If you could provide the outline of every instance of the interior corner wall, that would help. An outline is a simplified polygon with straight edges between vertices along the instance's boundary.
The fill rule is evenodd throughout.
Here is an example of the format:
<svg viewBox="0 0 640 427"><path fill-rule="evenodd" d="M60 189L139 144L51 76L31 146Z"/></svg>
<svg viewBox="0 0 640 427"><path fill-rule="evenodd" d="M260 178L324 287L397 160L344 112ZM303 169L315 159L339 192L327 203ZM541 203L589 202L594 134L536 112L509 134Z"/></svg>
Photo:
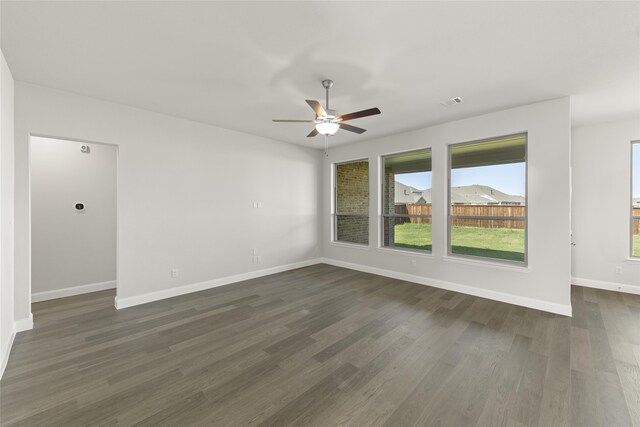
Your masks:
<svg viewBox="0 0 640 427"><path fill-rule="evenodd" d="M415 131L330 149L323 167L323 239L324 255L328 262L401 278L563 314L570 314L571 253L570 248L570 161L571 141L570 104L568 98L561 98L430 127ZM447 255L446 225L447 221L447 148L449 144L482 139L528 131L528 267L510 267L502 264L464 259ZM379 248L381 235L380 227L381 155L432 147L433 159L433 251L431 255ZM368 157L370 164L370 207L369 246L355 246L331 241L331 207L332 203L331 168L334 163Z"/></svg>
<svg viewBox="0 0 640 427"><path fill-rule="evenodd" d="M116 272L116 205L117 155L116 146L107 144L95 144L32 136L30 153L32 262L31 290L33 300L53 299L73 293L91 292L100 289L115 288ZM76 203L83 203L84 209L78 211L75 207ZM81 146L90 147L88 152L82 152Z"/></svg>
<svg viewBox="0 0 640 427"><path fill-rule="evenodd" d="M576 245L573 250L572 270L573 280L575 284L636 293L640 294L640 259L630 259L631 171L631 142L640 140L640 118L633 120L621 121L578 127L572 129L572 223L573 239ZM621 267L622 273L616 273L616 267Z"/></svg>
<svg viewBox="0 0 640 427"><path fill-rule="evenodd" d="M16 316L28 316L30 311L29 150L29 134L115 144L118 148L118 232L117 265L118 299L144 300L145 296L170 295L177 289L239 275L294 265L318 258L318 180L322 154L316 150L60 91L16 81L15 107L16 153ZM171 269L179 269L179 277L171 278ZM261 261L254 264L254 247ZM260 208L254 208L254 202L259 202Z"/></svg>
<svg viewBox="0 0 640 427"><path fill-rule="evenodd" d="M14 263L14 144L14 80L3 55L0 51L0 188L0 340L0 376L1 376L10 351L14 332Z"/></svg>

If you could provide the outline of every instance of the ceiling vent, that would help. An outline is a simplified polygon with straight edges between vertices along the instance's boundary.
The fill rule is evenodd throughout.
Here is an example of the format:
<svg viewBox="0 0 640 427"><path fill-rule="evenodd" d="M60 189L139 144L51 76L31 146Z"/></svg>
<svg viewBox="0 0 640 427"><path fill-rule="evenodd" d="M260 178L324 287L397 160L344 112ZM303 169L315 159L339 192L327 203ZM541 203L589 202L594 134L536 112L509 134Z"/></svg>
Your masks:
<svg viewBox="0 0 640 427"><path fill-rule="evenodd" d="M453 97L455 98L448 99L440 102L441 105L445 107L448 107L453 106L459 104L461 104L463 101L461 97Z"/></svg>

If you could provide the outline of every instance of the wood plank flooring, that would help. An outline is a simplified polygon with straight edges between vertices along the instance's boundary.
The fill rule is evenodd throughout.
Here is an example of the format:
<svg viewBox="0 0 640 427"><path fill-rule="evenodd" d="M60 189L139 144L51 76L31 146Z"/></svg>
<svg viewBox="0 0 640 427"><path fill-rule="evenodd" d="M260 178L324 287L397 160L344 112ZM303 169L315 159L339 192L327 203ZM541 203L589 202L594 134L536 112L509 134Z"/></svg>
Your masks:
<svg viewBox="0 0 640 427"><path fill-rule="evenodd" d="M640 426L640 296L573 287L573 319L462 294L321 264L118 311L113 306L113 290L33 304L35 329L18 334L0 387L0 419L2 426L159 426L252 425L269 426L305 425L314 426Z"/></svg>

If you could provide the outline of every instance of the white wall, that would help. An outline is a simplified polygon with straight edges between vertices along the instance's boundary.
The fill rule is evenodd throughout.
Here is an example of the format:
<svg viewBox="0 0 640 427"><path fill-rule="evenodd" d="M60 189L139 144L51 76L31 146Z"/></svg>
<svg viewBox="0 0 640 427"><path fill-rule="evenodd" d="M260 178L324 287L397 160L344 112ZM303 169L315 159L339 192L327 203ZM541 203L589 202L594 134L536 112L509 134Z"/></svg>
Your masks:
<svg viewBox="0 0 640 427"><path fill-rule="evenodd" d="M29 318L30 248L29 223L29 133L109 143L119 145L119 298L131 299L154 292L170 291L176 287L317 258L321 253L331 262L556 312L570 313L571 252L569 248L570 215L569 164L573 164L574 277L637 286L640 275L639 264L628 258L629 140L640 138L637 122L622 122L575 129L573 157L568 98L529 105L374 140L331 149L327 160L317 151L33 85L16 83L16 292L16 320ZM528 266L524 268L446 257L446 144L521 132L529 134L528 159ZM434 248L432 256L379 249L379 221L370 221L370 247L363 249L330 242L331 163L369 157L372 174L370 211L372 218L379 218L379 155L428 147L433 148ZM590 194L593 188L602 199L621 206L620 210L592 214ZM257 247L263 263L253 265L251 248ZM7 98L3 74L3 124ZM615 228L600 227L603 214ZM169 274L171 268L180 268L180 277L173 279ZM615 266L623 264L623 275L614 275ZM251 208L254 201L262 201L262 209Z"/></svg>
<svg viewBox="0 0 640 427"><path fill-rule="evenodd" d="M600 287L607 289L621 289L628 292L640 293L640 260L630 258L630 251L631 141L640 140L640 119L573 128L572 133L572 217L573 239L576 244L572 252L572 266L573 282L580 285ZM622 274L616 274L616 266L622 267Z"/></svg>
<svg viewBox="0 0 640 427"><path fill-rule="evenodd" d="M14 233L13 229L14 215L14 80L3 55L0 51L0 190L1 195L0 206L0 377L2 376L9 354L14 332L14 279L13 275L14 267L13 246Z"/></svg>
<svg viewBox="0 0 640 427"><path fill-rule="evenodd" d="M16 316L29 316L30 271L29 258L29 161L28 142L29 134L118 144L118 300L140 301L149 293L168 296L178 287L258 270L301 262L319 257L317 180L322 156L318 151L77 95L17 82L16 87ZM262 260L258 265L253 263L252 248L257 248ZM172 267L180 270L179 278L170 278ZM252 209L252 201L261 201L262 209Z"/></svg>
<svg viewBox="0 0 640 427"><path fill-rule="evenodd" d="M95 144L32 136L30 151L32 263L32 300L41 300L67 296L69 292L75 293L90 292L100 288L115 287L116 271L116 200L117 158L116 145ZM76 211L75 206L79 201L85 205L84 211ZM81 153L81 146L89 146L90 153Z"/></svg>
<svg viewBox="0 0 640 427"><path fill-rule="evenodd" d="M336 263L474 294L565 314L570 314L571 257L570 252L570 153L571 138L569 98L564 98L507 110L374 140L332 149L324 164L323 227L324 256ZM523 132L528 131L528 267L509 267L446 256L446 169L448 144ZM431 146L433 154L433 255L421 255L379 248L379 159L381 155ZM332 163L358 158L368 158L370 162L370 218L370 247L364 249L331 242L331 188L330 179Z"/></svg>

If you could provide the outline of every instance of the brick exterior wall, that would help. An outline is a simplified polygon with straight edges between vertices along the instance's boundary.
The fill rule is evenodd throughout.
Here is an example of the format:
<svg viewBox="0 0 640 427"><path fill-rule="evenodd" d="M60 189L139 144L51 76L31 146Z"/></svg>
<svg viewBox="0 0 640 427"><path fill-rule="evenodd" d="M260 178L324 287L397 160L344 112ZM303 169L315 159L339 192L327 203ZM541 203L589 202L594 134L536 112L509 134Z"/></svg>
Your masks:
<svg viewBox="0 0 640 427"><path fill-rule="evenodd" d="M353 243L365 244L369 244L369 166L368 161L361 161L350 163L336 165L336 214L338 214L336 220L336 240ZM351 216L346 214L363 214L366 216Z"/></svg>
<svg viewBox="0 0 640 427"><path fill-rule="evenodd" d="M383 195L384 199L384 210L383 214L391 214L395 213L395 174L392 169L387 167L384 172L384 186L385 194ZM383 246L392 246L395 239L395 224L396 222L394 218L383 218L384 223L383 236Z"/></svg>

